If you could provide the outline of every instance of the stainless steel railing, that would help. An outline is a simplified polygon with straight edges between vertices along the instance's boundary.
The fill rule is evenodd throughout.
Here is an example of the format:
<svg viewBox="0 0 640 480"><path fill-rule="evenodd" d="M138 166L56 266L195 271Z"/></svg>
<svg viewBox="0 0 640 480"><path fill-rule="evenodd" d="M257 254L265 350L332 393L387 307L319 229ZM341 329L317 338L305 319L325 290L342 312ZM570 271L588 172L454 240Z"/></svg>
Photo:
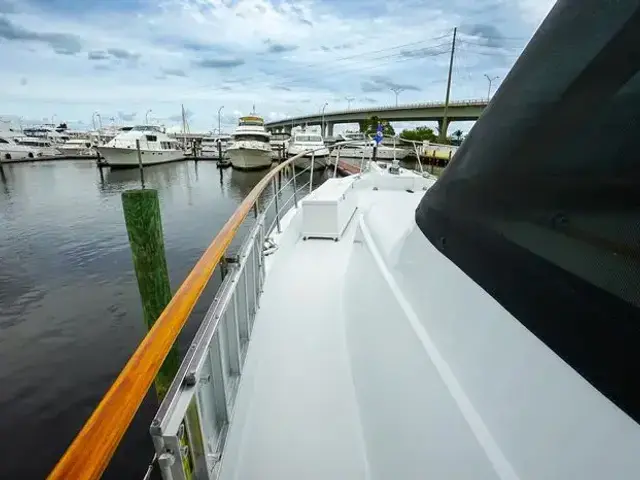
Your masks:
<svg viewBox="0 0 640 480"><path fill-rule="evenodd" d="M266 273L265 264L265 241L273 231L282 232L281 223L283 216L291 207L298 208L302 192L313 190L313 174L316 160L314 153L321 147L304 153L312 155L309 167L297 171L294 160L291 164L291 178L276 176L272 179L273 194L262 210L256 202L255 221L235 256L226 258L223 264L223 281L199 328L172 384L151 424L150 430L160 471L164 480L214 479L218 476L231 416L234 409L244 363L258 309ZM282 203L282 193L289 190L290 184L292 188L288 198ZM309 172L309 180L299 186L300 179ZM342 142L331 147L338 148L352 142ZM273 208L273 219L267 224Z"/></svg>

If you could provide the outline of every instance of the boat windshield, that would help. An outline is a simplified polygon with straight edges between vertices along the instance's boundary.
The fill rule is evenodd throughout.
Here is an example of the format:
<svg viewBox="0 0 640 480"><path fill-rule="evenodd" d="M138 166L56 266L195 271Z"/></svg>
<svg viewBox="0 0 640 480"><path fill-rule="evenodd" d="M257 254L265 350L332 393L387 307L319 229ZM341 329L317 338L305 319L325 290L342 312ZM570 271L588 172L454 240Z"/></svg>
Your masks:
<svg viewBox="0 0 640 480"><path fill-rule="evenodd" d="M144 125L137 125L139 126L134 126L130 128L130 131L152 131L161 132L161 130L158 126ZM122 131L127 131L124 127Z"/></svg>
<svg viewBox="0 0 640 480"><path fill-rule="evenodd" d="M262 118L258 117L241 117L239 120L239 125L242 126L262 126L264 125L264 121Z"/></svg>
<svg viewBox="0 0 640 480"><path fill-rule="evenodd" d="M321 136L315 135L297 135L294 140L297 144L299 142L310 143L322 143L323 141Z"/></svg>
<svg viewBox="0 0 640 480"><path fill-rule="evenodd" d="M244 134L239 134L234 136L235 140L238 141L250 141L267 142L269 141L267 137L265 136L260 135Z"/></svg>

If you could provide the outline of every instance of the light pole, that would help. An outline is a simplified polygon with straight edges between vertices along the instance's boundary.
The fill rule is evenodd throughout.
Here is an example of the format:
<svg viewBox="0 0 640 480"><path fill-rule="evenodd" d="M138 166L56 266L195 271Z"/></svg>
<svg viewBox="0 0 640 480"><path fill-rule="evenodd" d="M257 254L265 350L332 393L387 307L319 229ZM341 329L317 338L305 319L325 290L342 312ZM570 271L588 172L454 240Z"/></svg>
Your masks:
<svg viewBox="0 0 640 480"><path fill-rule="evenodd" d="M392 87L389 89L395 93L395 106L398 106L398 99L399 93L400 93L405 90L404 88L400 87Z"/></svg>
<svg viewBox="0 0 640 480"><path fill-rule="evenodd" d="M321 129L321 134L324 138L324 129L325 131L324 124L324 114L326 106L328 106L328 104L329 103L325 102L322 108L322 112Z"/></svg>
<svg viewBox="0 0 640 480"><path fill-rule="evenodd" d="M498 79L500 78L499 76L491 77L489 75L485 74L485 76L487 79L489 83L488 93L487 97L487 101L491 100L490 99L491 94L492 86L493 81Z"/></svg>
<svg viewBox="0 0 640 480"><path fill-rule="evenodd" d="M355 100L355 97L345 97L345 99L348 103L348 107L347 110L351 110L350 109L351 102Z"/></svg>
<svg viewBox="0 0 640 480"><path fill-rule="evenodd" d="M218 110L218 134L221 135L221 112L224 108L224 106L221 106Z"/></svg>
<svg viewBox="0 0 640 480"><path fill-rule="evenodd" d="M145 124L148 125L149 123L148 117L151 112L152 114L152 109L151 109L147 110L147 111L145 115Z"/></svg>

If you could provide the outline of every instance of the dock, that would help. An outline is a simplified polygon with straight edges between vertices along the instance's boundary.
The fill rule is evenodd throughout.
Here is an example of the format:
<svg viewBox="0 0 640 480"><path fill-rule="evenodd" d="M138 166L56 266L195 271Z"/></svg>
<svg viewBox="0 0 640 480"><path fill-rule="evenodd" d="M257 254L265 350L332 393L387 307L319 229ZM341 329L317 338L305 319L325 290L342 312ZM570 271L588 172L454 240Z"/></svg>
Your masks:
<svg viewBox="0 0 640 480"><path fill-rule="evenodd" d="M337 170L341 175L346 176L355 174L360 173L360 167L352 164L342 159L338 160ZM331 165L335 166L336 159L333 157Z"/></svg>

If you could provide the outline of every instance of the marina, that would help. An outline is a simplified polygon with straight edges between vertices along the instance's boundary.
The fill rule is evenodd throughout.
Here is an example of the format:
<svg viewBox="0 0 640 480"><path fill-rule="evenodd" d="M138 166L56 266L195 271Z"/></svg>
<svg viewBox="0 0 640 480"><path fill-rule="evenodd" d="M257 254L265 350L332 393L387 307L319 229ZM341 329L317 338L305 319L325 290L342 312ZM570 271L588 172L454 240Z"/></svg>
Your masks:
<svg viewBox="0 0 640 480"><path fill-rule="evenodd" d="M278 479L635 480L640 474L640 394L635 386L640 372L640 215L637 204L640 167L632 153L640 119L640 4L623 0L602 9L597 0L551 0L544 6L421 6L371 13L364 3L337 6L324 0L289 8L271 0L256 5L242 0L207 6L167 2L153 12L144 4L85 6L82 15L26 1L0 6L0 48L12 69L25 59L24 78L0 73L0 95L11 111L0 117L0 437L5 438L0 478L63 480L265 480ZM46 11L50 31L31 30Z"/></svg>

